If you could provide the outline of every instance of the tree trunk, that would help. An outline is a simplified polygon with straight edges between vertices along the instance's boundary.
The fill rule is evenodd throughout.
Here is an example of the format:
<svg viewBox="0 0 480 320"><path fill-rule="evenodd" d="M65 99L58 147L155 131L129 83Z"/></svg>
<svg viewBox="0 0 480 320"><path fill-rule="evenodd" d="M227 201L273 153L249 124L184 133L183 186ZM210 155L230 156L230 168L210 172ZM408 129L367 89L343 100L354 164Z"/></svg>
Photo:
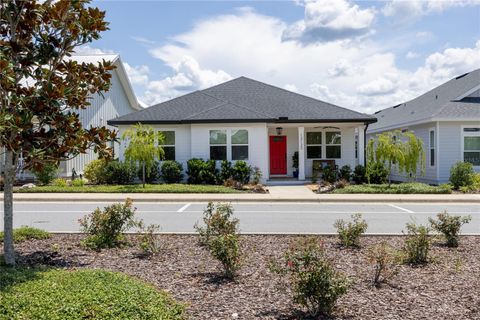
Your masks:
<svg viewBox="0 0 480 320"><path fill-rule="evenodd" d="M13 153L7 150L5 153L4 183L4 251L4 259L6 264L10 266L15 266L15 257L13 239L13 187L15 175L15 168L13 158Z"/></svg>
<svg viewBox="0 0 480 320"><path fill-rule="evenodd" d="M146 184L145 179L145 162L142 162L142 172L143 184L143 188L145 188L145 182Z"/></svg>

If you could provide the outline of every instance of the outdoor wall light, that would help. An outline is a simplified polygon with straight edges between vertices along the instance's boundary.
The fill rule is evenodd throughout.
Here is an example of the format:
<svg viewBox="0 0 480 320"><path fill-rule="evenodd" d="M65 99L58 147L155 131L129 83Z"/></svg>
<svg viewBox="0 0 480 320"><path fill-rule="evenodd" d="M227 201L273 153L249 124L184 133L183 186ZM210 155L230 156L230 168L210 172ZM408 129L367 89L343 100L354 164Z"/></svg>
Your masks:
<svg viewBox="0 0 480 320"><path fill-rule="evenodd" d="M276 130L277 135L281 135L283 130L283 128L281 127L277 127Z"/></svg>

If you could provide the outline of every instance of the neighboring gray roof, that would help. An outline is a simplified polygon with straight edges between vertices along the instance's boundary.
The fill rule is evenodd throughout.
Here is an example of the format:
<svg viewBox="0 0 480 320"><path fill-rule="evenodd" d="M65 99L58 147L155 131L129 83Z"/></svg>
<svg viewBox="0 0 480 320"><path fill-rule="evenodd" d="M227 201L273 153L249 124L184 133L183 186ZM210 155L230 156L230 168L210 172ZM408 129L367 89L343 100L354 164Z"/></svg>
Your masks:
<svg viewBox="0 0 480 320"><path fill-rule="evenodd" d="M191 123L236 122L364 122L370 123L376 121L375 117L344 108L292 92L244 77L235 79L201 91L196 91L150 107L146 109L108 121L112 125L141 123Z"/></svg>
<svg viewBox="0 0 480 320"><path fill-rule="evenodd" d="M467 93L480 85L480 68L471 72L452 79L445 83L410 101L374 113L379 122L369 125L368 132L384 129L397 128L412 122L431 121L433 119L470 120L480 120L480 99L467 97L459 100L454 100Z"/></svg>

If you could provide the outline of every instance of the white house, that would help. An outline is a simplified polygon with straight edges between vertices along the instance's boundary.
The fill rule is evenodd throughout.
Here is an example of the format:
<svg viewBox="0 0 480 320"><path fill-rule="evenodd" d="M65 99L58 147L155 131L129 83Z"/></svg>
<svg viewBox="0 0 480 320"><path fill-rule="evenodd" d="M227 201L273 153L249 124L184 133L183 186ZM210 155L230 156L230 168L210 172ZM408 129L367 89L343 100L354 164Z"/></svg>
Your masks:
<svg viewBox="0 0 480 320"><path fill-rule="evenodd" d="M416 178L420 181L433 184L438 184L448 182L450 169L456 162L461 161L471 162L474 166L476 171L480 173L480 69L459 76L410 101L376 112L377 122L370 125L367 131L368 138L372 138L378 133L397 129L410 131L423 140L426 151L426 176ZM393 179L402 181L406 180L404 176L394 175Z"/></svg>
<svg viewBox="0 0 480 320"><path fill-rule="evenodd" d="M298 179L302 180L312 175L312 163L317 160L321 164L349 165L353 168L357 164L364 164L364 134L368 125L376 121L375 117L350 110L247 78L241 77L207 89L191 93L109 121L107 123L118 127L120 133L132 125L138 123L149 124L167 137L164 146L167 159L179 161L186 169L186 162L191 158L222 160L245 160L252 166L260 168L265 180L279 177L284 178L293 176L292 156L298 151L299 155Z"/></svg>

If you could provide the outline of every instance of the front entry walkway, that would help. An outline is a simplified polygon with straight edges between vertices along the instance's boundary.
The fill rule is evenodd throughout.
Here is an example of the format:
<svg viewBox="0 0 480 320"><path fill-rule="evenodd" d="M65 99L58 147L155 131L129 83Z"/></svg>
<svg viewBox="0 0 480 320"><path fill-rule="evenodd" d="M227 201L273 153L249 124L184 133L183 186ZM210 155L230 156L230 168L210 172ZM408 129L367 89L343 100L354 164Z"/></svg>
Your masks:
<svg viewBox="0 0 480 320"><path fill-rule="evenodd" d="M295 197L310 197L315 200L315 195L307 186L303 185L285 185L281 186L267 186L267 187L271 196L284 197L288 198Z"/></svg>

